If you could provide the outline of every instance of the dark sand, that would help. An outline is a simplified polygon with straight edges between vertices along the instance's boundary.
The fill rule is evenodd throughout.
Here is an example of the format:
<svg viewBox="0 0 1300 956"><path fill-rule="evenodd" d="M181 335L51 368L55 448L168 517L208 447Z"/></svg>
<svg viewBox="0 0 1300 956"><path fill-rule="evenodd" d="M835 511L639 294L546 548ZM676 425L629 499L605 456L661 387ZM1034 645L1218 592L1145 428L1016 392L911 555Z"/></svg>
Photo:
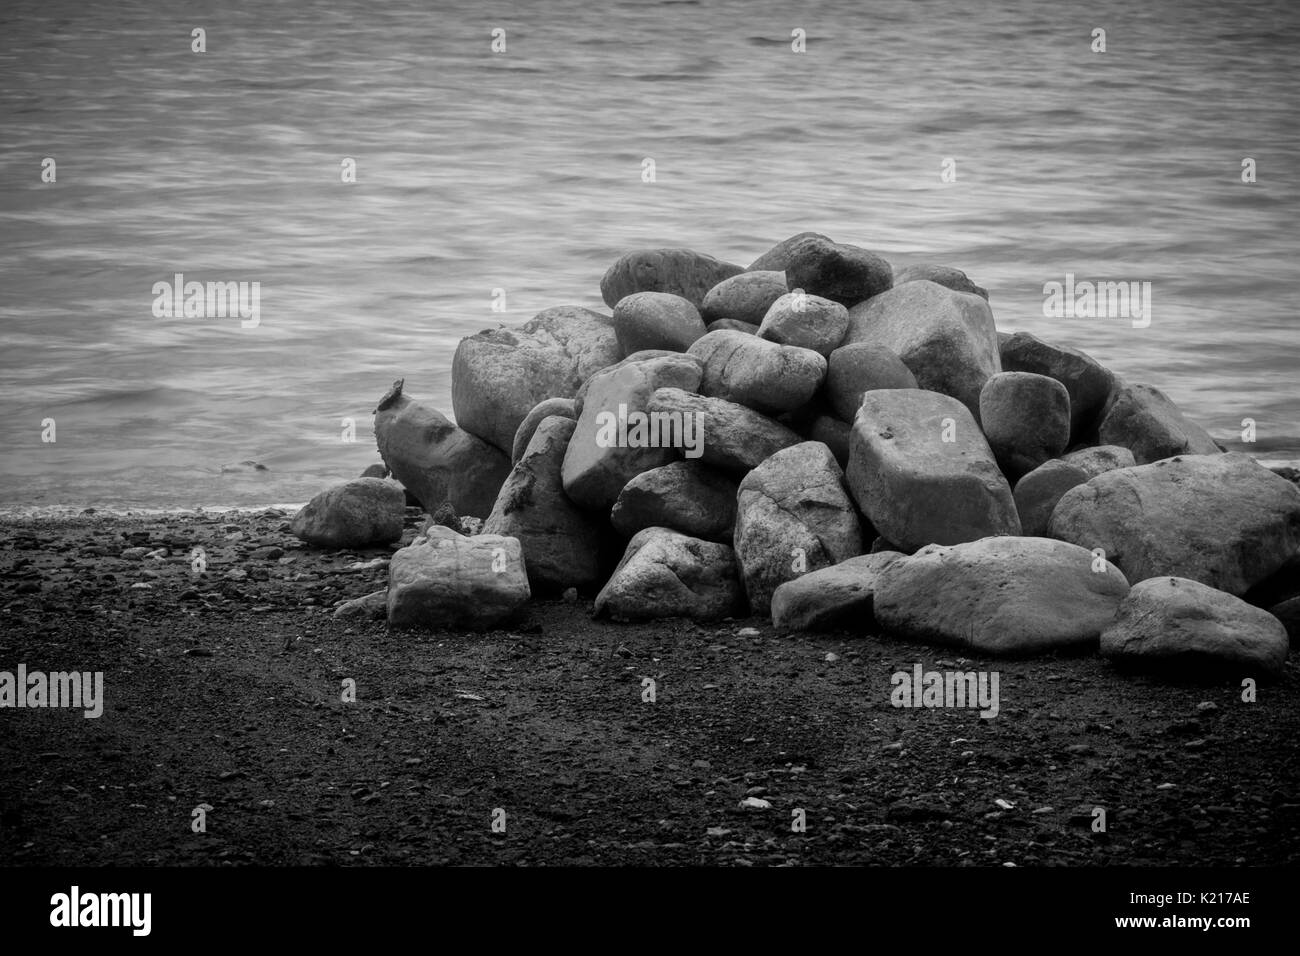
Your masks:
<svg viewBox="0 0 1300 956"><path fill-rule="evenodd" d="M106 706L100 719L51 710L0 710L0 865L467 864L1265 865L1300 862L1300 681L1295 664L1248 704L1235 684L1179 686L1118 672L1097 657L1013 661L976 658L878 636L781 634L762 618L703 626L681 621L631 626L590 620L590 600L537 602L519 627L490 633L389 633L383 623L333 621L331 605L385 586L386 569L348 570L391 549L327 555L300 547L281 512L234 515L6 520L0 534L0 669L104 671ZM889 676L918 662L928 669L997 670L1002 712L990 721L970 711L891 708ZM166 561L119 558L132 545L170 549ZM206 833L191 832L191 810L209 804ZM192 547L208 551L207 574L190 571ZM771 802L771 810L738 810L747 793ZM357 703L340 702L343 679L356 679ZM656 679L657 702L642 702L643 676ZM1091 830L1095 806L1107 809L1107 833ZM790 831L796 808L806 811L807 833ZM495 808L506 810L506 833L490 829ZM409 512L407 541L422 516Z"/></svg>

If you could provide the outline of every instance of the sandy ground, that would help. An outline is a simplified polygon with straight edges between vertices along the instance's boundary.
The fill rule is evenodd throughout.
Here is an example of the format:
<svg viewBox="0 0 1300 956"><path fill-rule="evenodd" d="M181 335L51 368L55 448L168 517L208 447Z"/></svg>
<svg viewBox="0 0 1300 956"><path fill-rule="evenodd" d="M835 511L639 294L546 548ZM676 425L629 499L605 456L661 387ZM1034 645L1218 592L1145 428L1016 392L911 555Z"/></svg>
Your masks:
<svg viewBox="0 0 1300 956"><path fill-rule="evenodd" d="M975 658L873 634L786 635L759 618L702 625L681 621L626 626L590 619L590 600L538 602L515 629L488 633L389 633L382 622L335 621L332 605L385 586L384 566L359 567L392 550L334 553L307 550L288 533L284 512L143 518L89 515L59 521L10 518L0 525L0 670L103 671L106 701L100 718L54 709L0 709L0 865L433 864L622 865L1271 865L1300 861L1300 679L1294 662L1250 704L1236 685L1174 685L1118 672L1097 657L1012 661ZM890 704L891 674L924 669L998 671L1001 713L984 720L972 709L897 709ZM204 548L208 569L196 575L190 563L194 547ZM194 809L204 805L206 832L193 832ZM1097 807L1106 809L1106 832L1093 831ZM342 701L346 680L355 681L356 702ZM767 802L767 808L740 808L747 796ZM409 512L407 540L421 518Z"/></svg>

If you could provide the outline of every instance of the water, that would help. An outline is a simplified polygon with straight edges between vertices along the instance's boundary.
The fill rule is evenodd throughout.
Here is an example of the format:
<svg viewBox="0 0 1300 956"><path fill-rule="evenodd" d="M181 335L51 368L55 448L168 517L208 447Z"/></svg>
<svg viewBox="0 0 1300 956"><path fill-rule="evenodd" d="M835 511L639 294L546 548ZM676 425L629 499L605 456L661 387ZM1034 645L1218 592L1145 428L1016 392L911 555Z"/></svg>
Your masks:
<svg viewBox="0 0 1300 956"><path fill-rule="evenodd" d="M299 501L376 460L369 413L394 378L450 415L450 360L459 337L563 303L602 307L597 283L608 264L632 246L684 245L746 264L779 239L807 228L878 251L897 266L928 260L959 266L989 290L998 325L1083 348L1123 375L1159 386L1218 438L1239 446L1242 418L1256 419L1260 458L1300 459L1300 338L1294 317L1300 204L1291 167L1300 147L1294 115L1300 12L1286 2L1032 4L692 2L383 3L254 0L211 5L200 17L161 1L89 5L76 0L8 0L0 14L0 368L0 506L162 507ZM1153 320L1145 330L1124 319L1044 319L1043 283L1075 277L1152 282ZM237 318L155 319L152 286L180 271L189 279L261 282L261 325L245 329ZM1257 160L1258 183L1240 182L1242 157ZM42 158L57 160L57 183L40 182ZM1093 28L1107 29L1107 53L1090 52ZM339 182L343 158L356 159L357 183ZM190 52L192 28L206 29L207 53ZM492 28L506 29L507 53L490 52ZM793 28L807 30L807 53L790 51ZM343 417L356 419L356 443L341 441ZM956 159L957 182L940 181L944 158ZM641 182L643 158L656 160L656 183ZM495 288L506 290L507 313L490 311ZM43 419L56 420L56 443L41 442Z"/></svg>

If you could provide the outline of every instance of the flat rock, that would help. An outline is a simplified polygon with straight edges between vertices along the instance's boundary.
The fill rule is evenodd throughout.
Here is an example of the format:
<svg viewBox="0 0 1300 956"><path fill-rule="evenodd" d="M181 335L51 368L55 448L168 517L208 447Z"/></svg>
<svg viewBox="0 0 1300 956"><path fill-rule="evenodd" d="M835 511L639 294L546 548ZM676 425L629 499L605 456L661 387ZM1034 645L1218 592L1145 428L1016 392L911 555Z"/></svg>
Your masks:
<svg viewBox="0 0 1300 956"><path fill-rule="evenodd" d="M674 355L627 364L598 374L589 385L578 422L565 454L562 470L564 494L581 507L608 513L624 486L637 475L682 457L682 449L662 442L675 437L654 429L654 434L634 433L631 426L646 413L650 397L658 387L675 387L692 390L699 386L701 372L699 363L687 355Z"/></svg>
<svg viewBox="0 0 1300 956"><path fill-rule="evenodd" d="M703 434L701 462L734 473L748 471L781 449L800 443L803 439L791 429L747 407L721 399L704 397L679 388L662 388L655 391L648 404L649 411L699 417L694 420L702 424Z"/></svg>
<svg viewBox="0 0 1300 956"><path fill-rule="evenodd" d="M622 357L646 350L662 350L684 352L707 331L698 309L688 299L670 293L654 292L639 292L624 297L614 307L613 322Z"/></svg>
<svg viewBox="0 0 1300 956"><path fill-rule="evenodd" d="M697 460L682 460L646 471L632 479L620 493L609 517L616 531L628 538L649 527L664 527L696 538L730 543L734 532L737 485L729 476Z"/></svg>
<svg viewBox="0 0 1300 956"><path fill-rule="evenodd" d="M358 478L335 486L313 497L291 520L290 530L298 539L318 547L336 549L351 549L386 544L401 538L405 511L405 500L401 488L391 481L375 478Z"/></svg>
<svg viewBox="0 0 1300 956"><path fill-rule="evenodd" d="M745 271L741 266L684 248L656 248L636 250L624 254L607 270L601 281L600 286L604 302L612 308L624 297L639 292L662 292L681 296L687 299L698 309L702 307L706 294L723 280Z"/></svg>
<svg viewBox="0 0 1300 956"><path fill-rule="evenodd" d="M720 398L752 408L765 414L777 414L795 409L807 403L821 386L826 374L826 359L815 351L782 345L739 332L721 330L708 333L692 345L688 353L698 358L704 370L699 389L702 395Z"/></svg>
<svg viewBox="0 0 1300 956"><path fill-rule="evenodd" d="M777 452L748 473L739 485L734 543L736 556L751 609L755 614L766 614L777 586L812 570L832 565L863 553L863 529L844 485L843 474L828 448L819 442L804 442Z"/></svg>
<svg viewBox="0 0 1300 956"><path fill-rule="evenodd" d="M393 477L397 479L427 512L431 513L448 500L458 514L484 517L490 512L498 492L510 469L510 460L501 450L456 426L436 410L412 400L400 392L387 398L375 415L373 428L378 449Z"/></svg>
<svg viewBox="0 0 1300 956"><path fill-rule="evenodd" d="M1179 455L1218 455L1221 450L1210 435L1200 426L1190 421L1164 393L1150 385L1117 383L1104 412L1098 429L1101 444L1118 445L1130 449L1139 465L1149 463Z"/></svg>
<svg viewBox="0 0 1300 956"><path fill-rule="evenodd" d="M1048 538L999 536L947 547L937 545L924 548L911 557L898 559L883 569L876 580L874 603L875 619L887 632L901 637L1003 655L1022 655L1063 650L1095 650L1101 633L1129 591L1128 581L1118 568L1106 562L1102 571L1094 570L1094 555L1082 548Z"/></svg>
<svg viewBox="0 0 1300 956"><path fill-rule="evenodd" d="M788 293L784 271L748 271L724 280L712 288L705 297L701 310L704 321L709 323L727 319L755 325L761 323L773 303Z"/></svg>
<svg viewBox="0 0 1300 956"><path fill-rule="evenodd" d="M1000 534L1017 535L1021 530L1011 490L978 426L964 405L952 397L921 389L876 390L865 393L851 432L847 483L862 513L883 536L907 553L931 543L954 544Z"/></svg>
<svg viewBox="0 0 1300 956"><path fill-rule="evenodd" d="M1181 673L1213 674L1236 681L1250 673L1273 677L1280 675L1290 646L1284 624L1271 614L1232 595L1186 578L1162 576L1138 582L1120 605L1115 620L1101 633L1100 648L1102 655L1125 664L1153 670Z"/></svg>
<svg viewBox="0 0 1300 956"><path fill-rule="evenodd" d="M459 629L488 630L517 618L531 597L520 544L517 539L494 535L463 536L443 526L433 525L410 545L395 552L389 565L388 622L393 628Z"/></svg>
<svg viewBox="0 0 1300 956"><path fill-rule="evenodd" d="M387 589L385 588L370 593L359 598L348 601L336 608L332 616L337 620L354 620L363 621L384 619L387 612Z"/></svg>
<svg viewBox="0 0 1300 956"><path fill-rule="evenodd" d="M601 529L596 517L573 504L563 491L561 472L566 451L577 422L553 415L540 422L526 450L505 481L493 509L483 526L483 534L517 538L522 548L530 589L534 594L559 593L570 587L586 589L603 581Z"/></svg>
<svg viewBox="0 0 1300 956"><path fill-rule="evenodd" d="M983 387L980 397L980 424L1000 466L1010 479L1014 481L1049 460L1060 456L1068 445L1071 430L1069 397L1066 387L1056 378L1029 372L1001 372L990 377Z"/></svg>
<svg viewBox="0 0 1300 956"><path fill-rule="evenodd" d="M849 630L860 633L871 630L874 626L873 603L875 586L879 573L902 555L898 552L886 551L848 558L837 564L812 571L777 586L771 600L771 615L774 626L797 631Z"/></svg>
<svg viewBox="0 0 1300 956"><path fill-rule="evenodd" d="M721 619L739 613L744 606L744 592L737 576L733 550L727 545L693 538L665 528L648 528L636 534L631 540L620 564L595 600L596 616L607 615L616 620L633 621L680 617L704 621Z"/></svg>
<svg viewBox="0 0 1300 956"><path fill-rule="evenodd" d="M1300 549L1300 490L1246 455L1237 453L1178 457L1106 472L1065 493L1050 518L1049 535L1091 549L1100 548L1131 580L1175 576L1188 578L1235 595L1243 595L1250 587L1269 577Z"/></svg>
<svg viewBox="0 0 1300 956"><path fill-rule="evenodd" d="M618 361L623 355L610 317L584 308L565 306L545 310L519 327L487 330L459 341L452 363L452 403L457 425L510 455L519 424L536 405L548 398L572 398L584 380L599 370Z"/></svg>
<svg viewBox="0 0 1300 956"><path fill-rule="evenodd" d="M988 378L1002 370L993 318L987 302L976 295L953 291L928 280L919 280L889 290L850 310L850 325L843 344L860 342L888 349L898 355L914 375L920 388L950 395L961 401L978 421L980 392Z"/></svg>

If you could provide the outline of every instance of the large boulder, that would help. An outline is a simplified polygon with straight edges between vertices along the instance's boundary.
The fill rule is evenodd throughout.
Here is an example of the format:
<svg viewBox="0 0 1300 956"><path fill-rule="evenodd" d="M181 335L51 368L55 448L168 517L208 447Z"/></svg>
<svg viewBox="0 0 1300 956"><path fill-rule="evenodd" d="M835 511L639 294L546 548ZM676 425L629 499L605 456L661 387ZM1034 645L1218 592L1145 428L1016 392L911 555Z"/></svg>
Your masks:
<svg viewBox="0 0 1300 956"><path fill-rule="evenodd" d="M841 344L848 327L848 310L842 305L829 299L801 292L787 293L775 301L764 316L757 334L761 338L785 345L808 349L827 357Z"/></svg>
<svg viewBox="0 0 1300 956"><path fill-rule="evenodd" d="M745 271L741 266L684 248L658 248L629 251L611 265L602 278L600 286L604 302L612 308L624 297L639 292L658 292L674 294L687 299L698 309L702 306L706 294L723 280Z"/></svg>
<svg viewBox="0 0 1300 956"><path fill-rule="evenodd" d="M681 458L682 448L672 443L689 437L683 432L665 434L659 427L650 427L647 405L656 388L675 387L692 390L698 387L701 373L699 362L685 355L673 355L627 364L599 373L589 385L574 435L570 438L562 467L563 491L580 507L608 512L626 483L640 473ZM693 426L696 420L685 420L678 423Z"/></svg>
<svg viewBox="0 0 1300 956"><path fill-rule="evenodd" d="M1015 332L1003 342L1000 349L1001 366L1004 371L1025 372L1048 376L1062 383L1069 394L1072 441L1078 442L1093 426L1113 386L1113 374L1088 355L1072 347L1051 345L1026 332Z"/></svg>
<svg viewBox="0 0 1300 956"><path fill-rule="evenodd" d="M884 537L908 553L930 543L954 544L1000 534L1017 535L1021 530L1011 490L977 424L965 406L955 398L922 389L875 390L865 393L851 432L847 484L862 513Z"/></svg>
<svg viewBox="0 0 1300 956"><path fill-rule="evenodd" d="M953 291L926 279L901 285L849 310L850 325L843 344L860 342L888 349L898 355L912 372L921 388L953 396L962 402L978 420L980 392L988 378L1002 370L993 318L987 302L976 295Z"/></svg>
<svg viewBox="0 0 1300 956"><path fill-rule="evenodd" d="M737 614L744 608L744 592L737 577L733 550L727 545L693 538L665 528L648 528L636 534L629 543L621 562L595 600L594 609L597 616L604 614L616 620L633 621L680 617L702 620L716 620Z"/></svg>
<svg viewBox="0 0 1300 956"><path fill-rule="evenodd" d="M1090 479L1103 473L1121 468L1134 467L1137 463L1130 449L1115 445L1102 445L1078 449L1062 456L1062 460L1083 469Z"/></svg>
<svg viewBox="0 0 1300 956"><path fill-rule="evenodd" d="M698 309L688 300L678 295L659 292L639 292L624 297L614 307L613 322L621 354L626 356L645 350L660 349L678 352L684 352L707 331Z"/></svg>
<svg viewBox="0 0 1300 956"><path fill-rule="evenodd" d="M1269 576L1300 549L1300 490L1243 453L1170 458L1145 465L1106 472L1067 492L1056 506L1049 523L1049 535L1090 549L1099 548L1133 580L1180 575L1238 596Z"/></svg>
<svg viewBox="0 0 1300 956"><path fill-rule="evenodd" d="M791 429L749 408L725 400L692 394L682 389L669 387L656 390L647 407L652 412L678 416L684 421L688 415L703 428L701 462L731 472L744 472L756 466L781 449L800 443L803 439Z"/></svg>
<svg viewBox="0 0 1300 956"><path fill-rule="evenodd" d="M577 425L573 420L555 416L546 418L537 428L522 457L506 479L492 511L483 526L482 533L517 538L522 546L530 588L535 593L553 593L572 588L585 589L603 581L601 558L601 529L593 516L574 505L562 491L561 469L568 443Z"/></svg>
<svg viewBox="0 0 1300 956"><path fill-rule="evenodd" d="M999 464L1012 481L1065 452L1070 436L1070 405L1068 392L1061 382L1048 376L1024 372L1003 372L990 376L980 393L980 424Z"/></svg>
<svg viewBox="0 0 1300 956"><path fill-rule="evenodd" d="M358 478L335 486L317 494L291 518L291 532L308 544L324 548L353 549L386 544L398 540L402 535L405 510L405 498L401 488L394 483L381 478Z"/></svg>
<svg viewBox="0 0 1300 956"><path fill-rule="evenodd" d="M1222 451L1204 428L1188 420L1172 401L1160 390L1144 384L1130 384L1117 382L1104 411L1098 431L1100 443L1118 445L1130 449L1139 465L1153 462L1179 455L1215 455Z"/></svg>
<svg viewBox="0 0 1300 956"><path fill-rule="evenodd" d="M1112 564L1097 565L1092 554L1083 548L1046 538L1002 536L947 547L930 545L911 557L896 560L881 571L875 583L874 606L875 619L885 631L901 637L961 647L987 653L1014 655L1062 650L1095 649L1102 629L1110 622L1130 587L1123 573Z"/></svg>
<svg viewBox="0 0 1300 956"><path fill-rule="evenodd" d="M930 281L955 291L978 295L988 301L988 291L977 285L961 270L952 267L933 264L923 263L911 265L895 271L894 282L895 287L911 281Z"/></svg>
<svg viewBox="0 0 1300 956"><path fill-rule="evenodd" d="M1114 621L1100 634L1100 653L1120 663L1144 669L1226 677L1235 681L1248 674L1276 677L1282 670L1289 648L1289 639L1282 622L1271 614L1225 592L1185 578L1163 576L1138 582L1120 605Z"/></svg>
<svg viewBox="0 0 1300 956"><path fill-rule="evenodd" d="M903 555L899 552L886 551L852 557L832 566L818 569L785 582L776 588L771 600L771 615L774 626L799 631L820 631L846 629L861 633L874 628L873 603L875 585L881 570Z"/></svg>
<svg viewBox="0 0 1300 956"><path fill-rule="evenodd" d="M765 615L776 587L808 571L838 563L864 552L862 527L844 485L843 474L828 448L819 442L804 442L777 452L748 473L739 485L734 546L752 612Z"/></svg>
<svg viewBox="0 0 1300 956"><path fill-rule="evenodd" d="M721 330L708 333L691 346L687 353L698 358L705 370L698 390L705 396L720 398L750 407L766 414L777 414L795 409L807 403L821 385L826 375L826 359L815 351L782 345L739 332Z"/></svg>
<svg viewBox="0 0 1300 956"><path fill-rule="evenodd" d="M685 460L671 463L642 473L631 480L620 493L610 515L610 521L616 531L628 538L649 527L665 527L696 538L727 542L732 540L735 522L737 484L730 477L697 460Z"/></svg>
<svg viewBox="0 0 1300 956"><path fill-rule="evenodd" d="M395 552L389 564L388 621L393 628L461 629L482 630L492 629L517 617L529 600L530 592L519 540L495 535L462 536L453 530L433 524L409 546Z"/></svg>
<svg viewBox="0 0 1300 956"><path fill-rule="evenodd" d="M524 417L517 430L512 446L511 459L512 464L517 463L524 453L538 426L545 418L559 416L576 422L577 416L574 399L552 398L539 403Z"/></svg>
<svg viewBox="0 0 1300 956"><path fill-rule="evenodd" d="M587 378L579 388L573 399L575 420L581 417L587 391L596 375L615 371L629 365L655 358L674 357L685 354L674 350L660 349L649 349L630 354L619 361L596 371L593 375ZM702 372L702 362L700 366Z"/></svg>
<svg viewBox="0 0 1300 956"><path fill-rule="evenodd" d="M701 311L704 321L708 323L728 319L756 325L761 323L773 303L788 293L785 277L783 271L748 271L724 280L712 288L705 297Z"/></svg>
<svg viewBox="0 0 1300 956"><path fill-rule="evenodd" d="M846 422L853 423L864 392L882 389L905 389L918 387L916 379L910 370L895 353L886 348L865 343L853 343L836 349L830 354L824 392L836 415Z"/></svg>
<svg viewBox="0 0 1300 956"><path fill-rule="evenodd" d="M584 308L567 306L547 309L519 327L487 330L460 340L452 363L452 405L458 425L510 455L518 426L532 408L547 398L572 397L584 380L598 370L618 361L622 356L611 318Z"/></svg>
<svg viewBox="0 0 1300 956"><path fill-rule="evenodd" d="M834 242L821 236L809 235L793 243L787 250L785 268L787 284L791 290L802 289L807 293L829 299L849 308L889 289L894 281L891 265L878 255L856 246Z"/></svg>
<svg viewBox="0 0 1300 956"><path fill-rule="evenodd" d="M490 512L498 492L510 469L510 459L499 449L458 427L433 408L424 406L404 395L400 380L380 403L375 415L373 428L378 450L391 474L410 492L425 510L431 513L447 500L458 514L483 518Z"/></svg>
<svg viewBox="0 0 1300 956"><path fill-rule="evenodd" d="M1064 460L1054 459L1044 463L1019 479L1014 486L1013 495L1020 521L1022 534L1035 537L1046 536L1051 516L1056 506L1067 491L1086 482L1093 476L1082 467Z"/></svg>
<svg viewBox="0 0 1300 956"><path fill-rule="evenodd" d="M751 272L760 271L775 271L784 273L789 264L792 251L807 239L818 239L831 242L828 238L818 233L807 231L800 233L780 242L749 265L747 271Z"/></svg>

